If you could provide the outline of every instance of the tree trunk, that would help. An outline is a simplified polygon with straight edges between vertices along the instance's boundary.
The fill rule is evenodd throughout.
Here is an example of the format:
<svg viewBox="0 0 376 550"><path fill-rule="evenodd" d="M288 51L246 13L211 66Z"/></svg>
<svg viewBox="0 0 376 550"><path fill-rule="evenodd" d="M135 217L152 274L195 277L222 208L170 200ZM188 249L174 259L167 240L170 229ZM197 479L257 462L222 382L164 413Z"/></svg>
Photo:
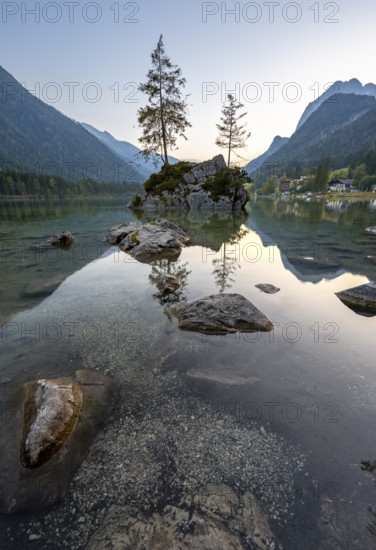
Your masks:
<svg viewBox="0 0 376 550"><path fill-rule="evenodd" d="M164 159L162 156L165 165L168 165L167 143L166 142L166 132L164 118L163 102L162 87L162 74L161 61L159 56L159 85L160 105L161 123L162 135L163 149L163 153Z"/></svg>

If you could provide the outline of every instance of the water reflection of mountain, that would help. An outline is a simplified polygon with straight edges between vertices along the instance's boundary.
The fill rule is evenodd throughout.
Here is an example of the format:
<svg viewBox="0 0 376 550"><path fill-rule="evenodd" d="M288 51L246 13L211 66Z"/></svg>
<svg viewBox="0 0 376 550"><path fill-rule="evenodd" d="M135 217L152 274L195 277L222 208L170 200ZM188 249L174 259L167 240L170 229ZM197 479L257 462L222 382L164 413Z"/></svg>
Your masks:
<svg viewBox="0 0 376 550"><path fill-rule="evenodd" d="M296 200L284 201L260 199L249 205L250 216L245 225L257 232L265 246L277 246L280 251L283 263L299 280L317 282L323 279L333 279L345 272L363 275L372 280L376 280L376 237L365 234L364 229L369 226L376 225L376 211L370 208L370 204L350 201L313 201L309 202ZM312 258L312 261L299 261L300 257Z"/></svg>

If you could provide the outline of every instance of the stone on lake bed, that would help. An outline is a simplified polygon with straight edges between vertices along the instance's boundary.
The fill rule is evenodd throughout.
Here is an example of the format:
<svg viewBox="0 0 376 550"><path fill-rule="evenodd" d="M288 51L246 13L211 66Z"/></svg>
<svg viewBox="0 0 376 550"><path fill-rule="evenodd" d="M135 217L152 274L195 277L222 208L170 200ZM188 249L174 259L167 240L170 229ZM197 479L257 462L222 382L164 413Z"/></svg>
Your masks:
<svg viewBox="0 0 376 550"><path fill-rule="evenodd" d="M372 316L376 315L376 282L372 281L371 282L336 293L339 299L347 306L355 311L356 313L367 316Z"/></svg>
<svg viewBox="0 0 376 550"><path fill-rule="evenodd" d="M251 389L257 389L260 385L260 379L253 377L245 377L237 375L229 371L223 371L195 369L189 369L186 374L188 383L193 392L199 395L204 395L206 396L226 393L235 391L236 396L240 390L246 390L247 392Z"/></svg>
<svg viewBox="0 0 376 550"><path fill-rule="evenodd" d="M246 298L238 294L218 294L204 297L201 299L188 303L182 303L171 306L166 309L166 314L170 316L175 316L178 320L180 330L195 331L208 334L222 334L240 332L269 331L273 330L273 325L271 321Z"/></svg>
<svg viewBox="0 0 376 550"><path fill-rule="evenodd" d="M23 292L23 296L27 298L42 298L50 296L58 287L62 284L63 280L61 277L54 277L42 282L38 281L30 282L25 288Z"/></svg>
<svg viewBox="0 0 376 550"><path fill-rule="evenodd" d="M273 286L275 285L269 284L256 284L255 287L262 291L268 294L274 294L280 291L280 288Z"/></svg>
<svg viewBox="0 0 376 550"><path fill-rule="evenodd" d="M141 224L133 222L120 224L112 228L110 233L105 237L108 243L119 246L120 249L127 253L138 261L147 263L158 258L176 258L179 256L183 246L189 241L189 237L176 225L163 218L145 224Z"/></svg>
<svg viewBox="0 0 376 550"><path fill-rule="evenodd" d="M11 413L5 419L0 428L0 438L3 451L2 456L0 476L0 486L7 489L0 493L0 513L12 513L24 511L34 511L52 504L64 496L75 473L81 464L90 444L96 433L103 425L111 413L118 399L119 389L116 383L110 378L88 370L77 370L72 377L39 380L24 384L16 389L9 403Z"/></svg>

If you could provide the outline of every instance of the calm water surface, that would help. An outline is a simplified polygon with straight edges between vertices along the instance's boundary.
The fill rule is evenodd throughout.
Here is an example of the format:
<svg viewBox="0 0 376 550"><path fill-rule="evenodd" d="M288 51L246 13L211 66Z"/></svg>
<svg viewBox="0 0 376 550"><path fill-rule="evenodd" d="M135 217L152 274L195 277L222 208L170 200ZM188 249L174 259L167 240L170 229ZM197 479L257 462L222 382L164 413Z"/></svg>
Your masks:
<svg viewBox="0 0 376 550"><path fill-rule="evenodd" d="M0 319L3 324L0 334L0 391L3 404L18 384L36 377L71 374L79 364L90 367L98 361L106 373L116 377L115 357L117 342L125 339L153 369L156 354L165 358L164 369L177 371L183 375L190 367L213 370L227 376L258 377L262 382L257 395L209 394L202 398L216 402L226 414L235 415L241 423L257 424L282 436L305 456L305 468L296 478L297 502L293 527L275 527L285 548L363 548L376 546L372 530L373 515L368 506L376 507L376 489L374 479L359 468L362 460L376 460L376 378L375 349L376 317L361 316L348 308L337 298L335 292L376 279L376 264L369 256L376 256L376 238L365 235L364 228L376 224L376 211L371 203L258 200L250 205L246 215L195 213L167 216L189 234L192 244L184 249L177 262L158 261L151 265L138 263L103 241L104 234L116 223L135 219L123 204L91 202L71 203L5 203L0 205L1 286L0 291ZM158 273L176 273L186 282L181 299L193 299L219 292L235 292L244 295L274 322L274 332L209 337L179 331L164 313L165 306L154 284ZM76 243L70 251L44 249L43 244L48 237L65 229L76 235ZM62 283L48 296L30 296L30 285L44 285L53 279ZM299 256L310 256L330 266L307 267L296 261ZM259 283L270 283L282 289L276 295L266 295L254 286ZM18 520L2 516L3 526ZM13 545L4 540L5 549Z"/></svg>

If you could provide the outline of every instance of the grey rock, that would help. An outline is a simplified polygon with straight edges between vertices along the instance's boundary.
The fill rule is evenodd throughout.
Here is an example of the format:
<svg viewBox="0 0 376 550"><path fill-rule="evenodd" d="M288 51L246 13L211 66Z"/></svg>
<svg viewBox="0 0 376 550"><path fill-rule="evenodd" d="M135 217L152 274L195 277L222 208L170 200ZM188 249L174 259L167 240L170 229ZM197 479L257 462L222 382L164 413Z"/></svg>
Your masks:
<svg viewBox="0 0 376 550"><path fill-rule="evenodd" d="M75 240L75 237L68 231L63 231L61 234L50 237L47 242L49 245L62 248L65 249L69 249L73 244Z"/></svg>
<svg viewBox="0 0 376 550"><path fill-rule="evenodd" d="M147 263L158 258L175 258L179 256L182 248L190 239L179 227L165 219L161 218L143 225L136 223L121 224L112 228L111 232L106 236L106 240L112 244L117 244L124 251L139 261Z"/></svg>
<svg viewBox="0 0 376 550"><path fill-rule="evenodd" d="M194 175L194 174L189 172L183 176L184 181L189 184L191 184L195 183L196 179Z"/></svg>
<svg viewBox="0 0 376 550"><path fill-rule="evenodd" d="M23 292L23 296L27 298L41 298L46 297L50 295L62 284L63 280L61 277L55 277L43 282L35 281L28 284L25 288Z"/></svg>
<svg viewBox="0 0 376 550"><path fill-rule="evenodd" d="M158 279L156 286L157 286L158 290L164 294L168 294L176 292L176 291L182 287L182 283L181 282L177 277L170 275L161 275Z"/></svg>
<svg viewBox="0 0 376 550"><path fill-rule="evenodd" d="M11 402L12 414L8 415L0 430L1 441L3 450L0 477L0 484L4 489L0 494L0 513L10 513L25 511L32 511L52 504L64 496L75 473L81 464L95 434L108 418L118 399L119 393L118 387L113 380L88 370L79 370L71 377L30 382L19 387L15 392Z"/></svg>
<svg viewBox="0 0 376 550"><path fill-rule="evenodd" d="M146 516L136 510L126 506L112 506L98 531L94 533L85 550L101 550L105 548L113 550L141 550L145 548L152 550L173 550L194 549L217 550L222 547L231 550L242 550L250 545L257 550L267 550L274 538L267 520L252 494L248 492L241 498L228 486L209 484L182 496L181 501L174 505L166 505L162 511Z"/></svg>
<svg viewBox="0 0 376 550"><path fill-rule="evenodd" d="M244 297L238 294L218 294L216 295L211 295L187 304L185 303L174 305L166 309L166 313L170 316L175 316L178 320L180 329L210 334L221 334L239 332L268 331L273 330L273 325L270 320L249 301Z"/></svg>
<svg viewBox="0 0 376 550"><path fill-rule="evenodd" d="M372 281L371 282L336 293L336 294L341 301L351 309L353 309L356 313L367 316L376 316L376 282Z"/></svg>
<svg viewBox="0 0 376 550"><path fill-rule="evenodd" d="M258 284L254 286L267 294L272 294L276 293L280 291L280 288L273 286L275 285L269 284Z"/></svg>
<svg viewBox="0 0 376 550"><path fill-rule="evenodd" d="M215 175L220 170L226 168L226 164L222 155L217 155L212 159L192 167L191 171L183 175L182 181L176 188L172 194L164 190L161 194L154 195L146 192L144 188L138 192L128 207L149 211L182 210L197 210L201 209L222 210L242 210L248 201L248 195L243 187L229 189L228 195L213 198L209 192L203 186L211 176ZM139 205L137 207L133 206L135 204Z"/></svg>
<svg viewBox="0 0 376 550"><path fill-rule="evenodd" d="M197 369L189 369L186 374L188 383L193 392L199 395L203 395L211 397L218 395L233 393L238 397L240 391L245 390L248 394L250 389L257 389L260 385L260 380L255 377L245 377L239 376L229 371L225 372L221 371L216 371Z"/></svg>

